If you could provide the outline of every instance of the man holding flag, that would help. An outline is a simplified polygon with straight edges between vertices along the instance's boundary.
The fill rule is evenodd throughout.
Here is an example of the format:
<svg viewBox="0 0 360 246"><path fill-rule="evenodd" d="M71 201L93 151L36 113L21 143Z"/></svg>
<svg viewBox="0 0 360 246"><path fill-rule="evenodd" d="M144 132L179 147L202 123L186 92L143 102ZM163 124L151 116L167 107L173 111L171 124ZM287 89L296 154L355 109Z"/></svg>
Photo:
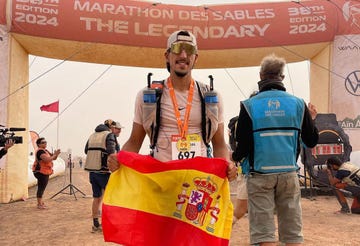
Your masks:
<svg viewBox="0 0 360 246"><path fill-rule="evenodd" d="M190 74L198 58L197 40L193 34L184 30L173 32L169 37L165 54L165 62L170 75L163 84L160 108L161 114L159 130L155 142L152 136L153 123L147 123L146 104L143 97L145 89L138 93L135 105L135 114L131 135L118 155L110 155L108 159L109 169L113 172L119 170L111 176L104 199L103 212L104 237L106 241L112 241L129 245L172 245L176 244L181 245L227 245L231 230L232 208L230 200L227 178L231 181L236 178L237 169L229 159L229 152L224 139L224 130L223 107L221 98L216 98L213 112L217 112L211 120L211 131L204 133L203 117L211 117L206 105L207 115L203 114L203 99L210 90L208 86L194 80ZM150 138L153 148L154 159L149 156L144 157L123 151L138 153L146 135ZM128 180L136 184L141 184L149 189L138 191ZM223 159L209 159L209 141L213 147L213 156ZM131 202L133 197L140 199L148 197L149 201ZM123 217L123 224L116 219L119 215L112 211L118 211ZM159 212L163 217L153 216ZM136 214L136 222L131 216ZM194 235L193 231L199 231L198 235ZM120 179L126 183L117 183ZM162 192L153 192L160 188ZM179 199L174 201L173 195ZM133 232L126 235L127 230ZM114 192L120 197L115 198ZM130 179L124 177L134 177ZM172 213L174 207L176 211Z"/></svg>

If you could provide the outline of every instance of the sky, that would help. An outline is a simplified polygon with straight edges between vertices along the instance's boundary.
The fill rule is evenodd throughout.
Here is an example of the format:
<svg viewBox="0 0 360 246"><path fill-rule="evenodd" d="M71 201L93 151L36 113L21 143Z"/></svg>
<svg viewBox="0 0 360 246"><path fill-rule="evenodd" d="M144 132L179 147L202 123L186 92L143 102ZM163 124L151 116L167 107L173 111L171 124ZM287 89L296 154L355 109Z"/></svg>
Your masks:
<svg viewBox="0 0 360 246"><path fill-rule="evenodd" d="M134 109L134 102L136 94L139 90L146 86L148 72L153 73L152 80L161 80L168 77L168 73L164 67L160 69L118 66L67 61L44 58L29 55L29 130L35 131L48 140L48 148L53 149L58 147L64 152L70 151L73 156L85 156L84 147L88 138L98 124L109 118L119 122L125 126L118 140L121 146L128 139L131 131ZM204 69L194 69L191 74L195 79L207 83L209 82L209 75L214 76L214 88L222 95L225 109L224 116L226 126L229 119L239 113L240 101L248 97L257 87L259 67L248 67L244 68ZM306 61L287 64L284 83L288 92L302 98L308 103L309 97L309 63ZM57 113L40 111L41 106L57 101L58 99L60 103L59 119ZM204 1L197 0L195 5L234 3L239 1L226 1L222 0ZM161 3L170 3L186 5L191 5L191 1L177 1L165 0ZM147 155L149 142L146 138L140 153ZM259 2L257 1L240 1L242 2Z"/></svg>

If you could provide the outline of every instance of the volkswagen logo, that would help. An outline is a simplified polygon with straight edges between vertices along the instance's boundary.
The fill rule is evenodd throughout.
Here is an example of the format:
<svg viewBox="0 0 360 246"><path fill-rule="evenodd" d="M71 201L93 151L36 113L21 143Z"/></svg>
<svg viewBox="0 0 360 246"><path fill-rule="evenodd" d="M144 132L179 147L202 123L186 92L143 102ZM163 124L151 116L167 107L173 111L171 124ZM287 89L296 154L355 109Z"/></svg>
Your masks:
<svg viewBox="0 0 360 246"><path fill-rule="evenodd" d="M347 76L345 80L345 87L347 91L351 94L355 96L360 96L360 70L355 70L357 71L354 71Z"/></svg>

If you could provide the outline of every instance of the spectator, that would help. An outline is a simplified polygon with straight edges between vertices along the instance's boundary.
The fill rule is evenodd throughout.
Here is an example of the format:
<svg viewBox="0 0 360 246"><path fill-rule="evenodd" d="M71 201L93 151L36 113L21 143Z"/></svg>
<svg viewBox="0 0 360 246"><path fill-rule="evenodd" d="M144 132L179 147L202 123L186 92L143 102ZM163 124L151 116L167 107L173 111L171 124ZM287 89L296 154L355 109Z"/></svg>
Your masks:
<svg viewBox="0 0 360 246"><path fill-rule="evenodd" d="M309 109L303 100L287 93L283 84L285 60L274 55L269 55L262 60L260 69L259 94L242 102L241 106L236 134L237 147L232 156L235 161L248 160L248 167L250 174L247 179L248 201L250 232L250 243L262 245L276 245L274 212L276 208L278 223L278 232L280 242L286 245L299 245L303 244L302 225L302 213L300 203L301 194L298 178L296 171L298 170L297 161L300 149L300 140L308 147L314 147L318 140L318 133L313 121L317 114L314 106L309 103Z"/></svg>

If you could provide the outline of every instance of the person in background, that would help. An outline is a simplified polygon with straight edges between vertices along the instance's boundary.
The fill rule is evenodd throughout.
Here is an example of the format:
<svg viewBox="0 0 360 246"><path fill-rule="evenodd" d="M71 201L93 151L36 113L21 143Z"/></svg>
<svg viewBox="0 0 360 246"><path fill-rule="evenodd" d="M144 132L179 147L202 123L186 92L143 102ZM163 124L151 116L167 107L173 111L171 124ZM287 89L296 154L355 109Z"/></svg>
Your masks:
<svg viewBox="0 0 360 246"><path fill-rule="evenodd" d="M237 187L237 194L234 208L233 225L234 226L238 220L242 218L246 214L248 210L248 198L246 180L248 173L246 169L248 165L245 160L240 163L237 163L238 168ZM231 118L229 122L228 127L230 131L229 136L229 141L232 154L236 149L237 144L236 139L236 132L239 116L234 116L236 117ZM250 98L257 95L258 91L254 91L250 96Z"/></svg>
<svg viewBox="0 0 360 246"><path fill-rule="evenodd" d="M167 47L164 55L167 68L171 75L164 81L162 92L160 107L161 111L160 126L158 134L157 142L154 143L153 138L152 124L147 124L146 119L145 112L143 96L144 90L141 90L137 95L135 105L135 115L131 135L121 150L138 153L141 147L147 133L153 146L153 157L164 162L181 158L184 151L180 150L177 146L186 145L194 155L186 155L190 158L197 156L210 157L209 149L206 145L204 137L209 138L212 144L214 157L221 157L228 160L227 176L230 181L236 178L236 174L237 170L235 166L229 159L229 152L225 142L224 135L223 105L220 97L215 110L219 113L213 119L214 124L211 125L211 131L205 134L202 129L202 119L201 102L202 90L210 90L205 84L195 81L192 77L191 72L198 58L198 48L196 38L191 32L184 30L180 30L172 33L169 37L167 43ZM111 171L117 170L119 166L116 155L111 155L108 160L108 165Z"/></svg>
<svg viewBox="0 0 360 246"><path fill-rule="evenodd" d="M303 100L287 93L283 83L284 75L285 60L272 54L263 58L260 68L260 79L258 83L259 91L257 95L242 102L239 116L236 134L237 147L232 156L234 161L242 161L247 160L249 173L247 180L250 238L250 244L269 245L276 245L274 213L275 209L277 213L279 241L286 245L299 245L303 244L302 223L302 214L300 202L301 195L297 172L297 159L300 152L301 142L311 148L316 145L319 137L318 131L313 122L317 114L316 109L311 103L308 108Z"/></svg>
<svg viewBox="0 0 360 246"><path fill-rule="evenodd" d="M86 144L85 149L86 159L84 169L89 172L89 180L91 184L92 188L93 195L92 212L92 217L93 221L92 232L102 232L102 227L99 221L100 214L103 194L110 176L110 172L107 166L107 159L109 154L114 154L119 150L119 146L116 137L117 137L113 132L117 131L120 133L117 129L121 129L123 127L120 124L110 119L104 121L104 124L99 125L95 128L95 132L90 136Z"/></svg>
<svg viewBox="0 0 360 246"><path fill-rule="evenodd" d="M120 150L120 146L117 140L117 139L120 135L122 128L124 128L119 122L115 122L115 125L112 125L111 128L112 133L116 136L115 141L116 141L116 145L115 146L116 152L119 152Z"/></svg>
<svg viewBox="0 0 360 246"><path fill-rule="evenodd" d="M5 155L7 154L8 149L12 147L14 145L14 141L11 139L7 139L4 146L0 151L0 159Z"/></svg>
<svg viewBox="0 0 360 246"><path fill-rule="evenodd" d="M33 164L32 169L34 175L37 180L37 191L36 195L37 199L37 209L46 209L47 207L43 201L43 195L48 183L50 175L53 173L53 161L57 159L57 158L61 152L60 149L55 150L54 153L52 153L46 149L47 145L45 138L41 137L36 140L37 148L35 155L35 160Z"/></svg>
<svg viewBox="0 0 360 246"><path fill-rule="evenodd" d="M353 200L351 208L351 213L360 214L360 168L357 166L349 162L342 162L338 157L332 157L326 160L327 168L327 172L330 184L334 186L338 189L342 189L347 191L351 193ZM340 190L336 190L340 198L339 202L342 208L339 212L345 213L349 213L350 211L348 204L344 195Z"/></svg>

